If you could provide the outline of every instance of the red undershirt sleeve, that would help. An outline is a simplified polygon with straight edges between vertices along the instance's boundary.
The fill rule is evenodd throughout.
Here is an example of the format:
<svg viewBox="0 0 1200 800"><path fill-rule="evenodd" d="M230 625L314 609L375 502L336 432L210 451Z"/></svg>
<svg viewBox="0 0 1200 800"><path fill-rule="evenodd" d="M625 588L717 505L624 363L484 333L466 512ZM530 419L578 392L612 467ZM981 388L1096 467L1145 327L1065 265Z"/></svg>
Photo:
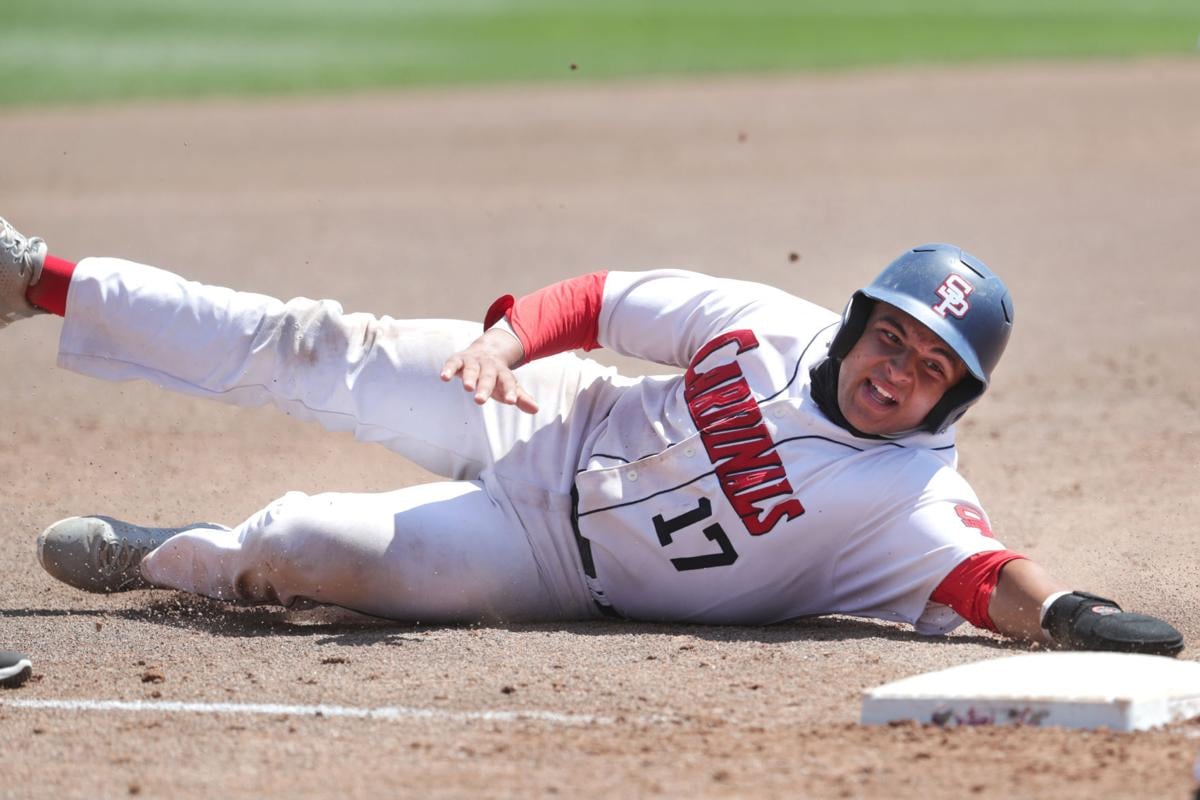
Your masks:
<svg viewBox="0 0 1200 800"><path fill-rule="evenodd" d="M61 317L65 316L68 291L76 264L47 254L38 282L27 288L26 299L33 305Z"/></svg>
<svg viewBox="0 0 1200 800"><path fill-rule="evenodd" d="M599 320L607 271L599 271L553 284L516 300L510 295L502 296L492 303L485 316L484 327L489 328L503 317L507 319L524 348L526 362L574 349L590 350L598 348Z"/></svg>
<svg viewBox="0 0 1200 800"><path fill-rule="evenodd" d="M934 602L948 606L974 626L992 631L996 630L988 612L990 600L998 582L1001 568L1011 561L1027 557L1009 550L995 550L976 553L963 560L945 577L929 598Z"/></svg>

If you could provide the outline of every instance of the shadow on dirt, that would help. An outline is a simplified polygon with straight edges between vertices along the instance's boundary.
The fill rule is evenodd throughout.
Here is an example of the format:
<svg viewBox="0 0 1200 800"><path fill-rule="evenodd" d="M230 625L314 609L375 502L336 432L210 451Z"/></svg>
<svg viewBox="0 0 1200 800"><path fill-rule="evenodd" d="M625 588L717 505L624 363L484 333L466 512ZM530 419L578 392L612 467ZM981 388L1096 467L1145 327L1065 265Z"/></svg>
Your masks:
<svg viewBox="0 0 1200 800"><path fill-rule="evenodd" d="M971 644L1003 651L1028 651L1028 645L980 634L962 633L946 638L925 636L897 624L841 616L811 617L768 626L715 626L641 622L605 619L585 622L539 623L418 624L382 619L331 606L313 605L288 609L262 606L246 607L182 593L152 601L138 608L0 609L0 617L90 617L152 623L226 637L310 637L314 644L343 646L400 645L422 642L429 632L449 630L501 630L517 633L568 633L580 636L629 636L637 634L688 637L701 641L739 643L844 642L866 640Z"/></svg>

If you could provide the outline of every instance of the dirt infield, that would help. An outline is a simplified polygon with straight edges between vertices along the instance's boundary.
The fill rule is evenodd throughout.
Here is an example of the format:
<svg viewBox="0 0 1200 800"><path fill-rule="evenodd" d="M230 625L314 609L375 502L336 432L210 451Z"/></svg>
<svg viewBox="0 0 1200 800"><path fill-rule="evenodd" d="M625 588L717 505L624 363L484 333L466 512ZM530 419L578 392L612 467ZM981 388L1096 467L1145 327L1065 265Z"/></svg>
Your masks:
<svg viewBox="0 0 1200 800"><path fill-rule="evenodd" d="M493 297L593 269L673 266L762 280L835 308L902 248L926 240L958 241L1006 275L1016 300L1017 329L993 391L959 428L963 465L1006 545L1033 555L1070 581L1176 623L1192 644L1182 657L1196 659L1200 630L1200 422L1195 221L1200 211L1200 63L1193 59L677 83L371 95L334 99L22 111L0 115L0 212L64 256L119 255L170 267L195 279L273 294L337 297L348 308L405 317L479 317ZM67 514L103 512L143 522L237 521L287 490L379 491L428 478L396 456L261 410L239 410L168 395L145 385L98 383L54 369L58 321L43 317L0 332L0 406L3 410L0 645L30 652L37 674L25 688L0 693L0 797L627 795L1015 797L1188 796L1200 722L1136 736L1029 729L861 728L855 725L860 690L907 674L1021 650L971 628L931 641L898 627L845 619L806 620L764 629L626 624L436 628L394 625L338 612L235 609L166 592L91 597L55 583L37 567L32 541L45 525ZM220 714L219 703L280 705ZM37 700L84 703L64 708L12 706Z"/></svg>

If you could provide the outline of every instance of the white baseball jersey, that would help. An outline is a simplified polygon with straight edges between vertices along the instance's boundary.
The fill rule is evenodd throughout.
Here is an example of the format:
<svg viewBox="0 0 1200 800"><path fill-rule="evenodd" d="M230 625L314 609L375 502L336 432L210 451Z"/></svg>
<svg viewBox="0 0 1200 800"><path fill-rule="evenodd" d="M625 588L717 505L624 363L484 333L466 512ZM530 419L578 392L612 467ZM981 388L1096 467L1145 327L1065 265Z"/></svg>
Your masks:
<svg viewBox="0 0 1200 800"><path fill-rule="evenodd" d="M85 374L112 380L145 379L174 391L240 405L273 404L293 415L389 448L452 480L373 495L289 493L235 526L192 530L174 536L142 561L143 575L155 585L245 602L289 603L300 597L400 619L430 621L589 619L599 615L596 600L632 618L723 623L767 623L807 614L841 612L910 622L926 633L948 630L962 620L950 609L927 601L946 574L975 552L998 549L974 495L956 471L953 432L887 441L857 438L822 416L809 393L809 368L823 359L839 319L833 313L765 286L674 271L608 274L588 298L599 343L622 353L688 369L685 375L631 379L566 353L521 367L517 375L542 406L536 415L493 402L478 407L461 387L437 379L442 363L480 334L479 324L345 314L336 302L273 298L194 283L154 267L101 257L80 262L71 280L58 364Z"/></svg>
<svg viewBox="0 0 1200 800"><path fill-rule="evenodd" d="M604 288L597 341L620 353L686 369L685 375L646 379L625 392L585 444L586 461L576 479L578 532L591 585L598 598L628 617L713 623L770 623L804 615L841 613L907 621L926 633L945 632L962 621L949 607L927 603L931 592L949 571L973 553L999 549L970 486L957 472L953 429L939 435L921 433L894 440L858 438L833 423L818 410L811 395L809 370L824 358L840 320L835 313L767 286L673 270L638 273L609 272Z"/></svg>

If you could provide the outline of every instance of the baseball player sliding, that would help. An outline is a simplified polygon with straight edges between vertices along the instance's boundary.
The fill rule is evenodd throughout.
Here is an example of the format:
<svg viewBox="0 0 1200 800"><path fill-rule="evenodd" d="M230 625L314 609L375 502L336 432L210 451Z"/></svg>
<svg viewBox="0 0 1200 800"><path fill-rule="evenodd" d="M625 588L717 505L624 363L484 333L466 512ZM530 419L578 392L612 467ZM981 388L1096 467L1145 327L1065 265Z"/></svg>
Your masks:
<svg viewBox="0 0 1200 800"><path fill-rule="evenodd" d="M597 273L556 284L521 299L500 298L479 324L347 314L333 301L281 300L192 282L157 268L111 258L66 262L0 220L0 310L6 322L43 311L64 316L57 363L69 370L111 380L143 379L176 391L242 405L273 404L290 414L385 446L449 480L377 494L287 494L232 528L205 522L171 530L142 527L107 517L76 517L52 524L38 539L38 560L53 577L90 592L164 587L231 601L288 605L302 598L405 621L580 620L603 617L723 624L766 624L807 615L838 613L907 622L923 633L944 634L965 621L1009 636L1067 647L1176 654L1183 637L1169 624L1061 584L1037 564L999 544L971 486L958 474L954 424L986 390L1013 326L1013 305L1003 282L979 260L951 245L930 244L907 251L853 297L842 316L771 287L675 270ZM685 370L682 375L628 378L567 351L600 347Z"/></svg>

